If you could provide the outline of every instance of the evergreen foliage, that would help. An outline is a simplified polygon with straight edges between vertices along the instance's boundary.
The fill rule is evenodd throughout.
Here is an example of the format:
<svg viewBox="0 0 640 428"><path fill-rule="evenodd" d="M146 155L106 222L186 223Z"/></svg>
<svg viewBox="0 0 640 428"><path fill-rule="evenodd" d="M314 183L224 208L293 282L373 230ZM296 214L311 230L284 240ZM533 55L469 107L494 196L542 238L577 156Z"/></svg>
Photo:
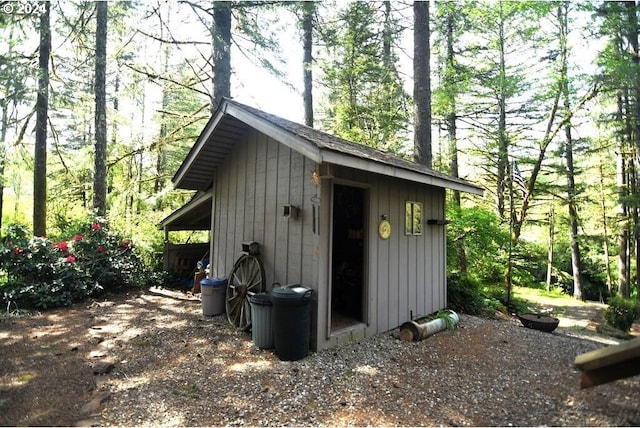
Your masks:
<svg viewBox="0 0 640 428"><path fill-rule="evenodd" d="M608 300L608 305L609 305L604 313L604 318L609 325L618 329L626 333L628 333L632 325L636 319L640 318L640 302L635 299L626 299L623 297L615 296Z"/></svg>
<svg viewBox="0 0 640 428"><path fill-rule="evenodd" d="M406 131L410 115L409 108L409 98L403 87L397 67L398 58L386 37L393 39L399 34L399 27L393 16L384 15L380 8L381 2L349 2L344 11L339 14L336 24L324 33L325 42L329 46L330 56L321 66L324 76L324 84L329 88L327 109L324 120L325 126L337 135L346 139L387 151L400 153L407 136Z"/></svg>
<svg viewBox="0 0 640 428"><path fill-rule="evenodd" d="M447 282L447 300L449 308L457 312L473 315L479 315L485 310L484 297L481 292L479 283L468 276L457 274L448 275Z"/></svg>

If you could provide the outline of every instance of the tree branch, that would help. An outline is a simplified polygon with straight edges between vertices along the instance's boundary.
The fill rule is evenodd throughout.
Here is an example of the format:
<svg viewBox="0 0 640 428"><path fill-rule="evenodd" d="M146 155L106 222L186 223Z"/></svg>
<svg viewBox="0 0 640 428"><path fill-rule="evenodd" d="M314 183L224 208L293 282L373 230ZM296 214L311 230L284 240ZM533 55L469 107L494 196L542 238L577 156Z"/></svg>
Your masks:
<svg viewBox="0 0 640 428"><path fill-rule="evenodd" d="M157 79L171 83L183 88L190 90L205 96L209 97L209 94L206 92L192 87L177 81L161 75L151 72L137 68L134 66L125 62L121 63L126 67L137 73L142 74L153 80Z"/></svg>
<svg viewBox="0 0 640 428"><path fill-rule="evenodd" d="M140 29L136 32L144 36L165 44L182 45L210 45L210 42L192 41L182 41L176 40L172 38L171 40L150 34Z"/></svg>
<svg viewBox="0 0 640 428"><path fill-rule="evenodd" d="M559 123L554 128L553 125L559 102L560 90L557 92L547 126L533 170L527 186L528 197L524 199L521 208L520 217L516 219L513 231L513 242L517 242L520 235L522 226L526 217L530 203L533 198L533 192L537 178L542 166L548 146L558 133L586 103L592 99L598 94L600 87L599 83L595 83L588 93L581 98L572 110L568 111Z"/></svg>

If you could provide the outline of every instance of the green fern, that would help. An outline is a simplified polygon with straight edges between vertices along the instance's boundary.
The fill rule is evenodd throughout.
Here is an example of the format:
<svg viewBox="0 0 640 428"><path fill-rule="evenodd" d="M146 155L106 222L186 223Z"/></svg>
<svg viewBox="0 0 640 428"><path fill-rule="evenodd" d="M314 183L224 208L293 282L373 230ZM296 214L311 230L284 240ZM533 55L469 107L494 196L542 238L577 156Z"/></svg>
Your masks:
<svg viewBox="0 0 640 428"><path fill-rule="evenodd" d="M436 319L440 319L444 320L447 332L448 331L452 331L456 329L457 328L457 324L454 320L452 311L447 310L440 310L436 315Z"/></svg>

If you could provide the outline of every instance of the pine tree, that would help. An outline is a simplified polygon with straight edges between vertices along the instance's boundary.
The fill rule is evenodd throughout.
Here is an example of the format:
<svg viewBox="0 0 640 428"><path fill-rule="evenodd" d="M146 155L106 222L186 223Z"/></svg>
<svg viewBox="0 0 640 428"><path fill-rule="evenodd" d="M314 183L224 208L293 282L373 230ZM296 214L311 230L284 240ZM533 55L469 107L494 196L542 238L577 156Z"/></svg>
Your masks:
<svg viewBox="0 0 640 428"><path fill-rule="evenodd" d="M312 72L313 62L313 38L314 16L316 10L316 6L314 2L302 2L302 17L301 24L302 28L303 52L303 80L304 84L303 95L303 100L305 123L308 126L313 127L314 123L313 106L313 76Z"/></svg>
<svg viewBox="0 0 640 428"><path fill-rule="evenodd" d="M323 82L328 89L328 107L325 113L324 126L336 134L347 139L387 151L400 152L404 142L409 118L408 97L404 90L396 67L397 57L393 51L392 44L399 31L399 27L387 9L374 2L352 2L347 5L345 10L341 11L336 22L332 28L324 28L323 37L330 50L330 58L321 65L324 75ZM385 42L388 47L385 52Z"/></svg>
<svg viewBox="0 0 640 428"><path fill-rule="evenodd" d="M98 1L96 4L96 32L95 41L96 47L95 51L96 55L95 64L95 159L94 182L94 206L98 216L105 216L107 209L107 169L106 165L107 151L107 135L106 100L107 35L107 19L108 7L106 1Z"/></svg>
<svg viewBox="0 0 640 428"><path fill-rule="evenodd" d="M573 282L573 295L576 299L583 300L581 271L582 267L578 233L578 213L577 208L574 157L574 139L572 132L571 121L567 121L564 127L565 133L565 142L564 146L566 169L567 187L566 185L568 207L570 240ZM565 112L571 112L571 102L569 86L568 63L569 52L568 47L569 17L569 4L565 2L558 6L557 10L558 30L560 48L559 52L560 70L559 76L562 95L563 108Z"/></svg>
<svg viewBox="0 0 640 428"><path fill-rule="evenodd" d="M442 122L447 134L447 140L449 167L449 173L455 177L460 177L459 164L458 133L458 118L465 115L461 110L459 99L468 89L469 81L469 74L466 68L459 62L457 45L465 19L465 9L451 2L437 2L436 7L435 26L439 35L437 40L439 47L437 57L439 65L440 84L433 92L433 106L432 110L434 119ZM467 261L464 235L455 241L457 268L462 273L467 273ZM461 192L454 189L452 193L454 209L460 210L462 205Z"/></svg>
<svg viewBox="0 0 640 428"><path fill-rule="evenodd" d="M414 121L414 157L417 162L432 167L431 120L431 109L430 44L429 1L413 1L414 17L414 56L413 61L414 83L413 97L415 106Z"/></svg>
<svg viewBox="0 0 640 428"><path fill-rule="evenodd" d="M603 101L608 100L615 102L616 111L608 121L614 129L618 145L618 194L619 198L618 223L618 292L627 299L631 294L631 265L632 253L636 252L636 265L640 262L637 256L640 243L638 220L638 209L640 197L637 191L637 177L638 171L637 154L640 149L640 57L638 51L638 35L639 27L637 15L638 11L635 2L604 2L596 12L602 17L601 34L609 38L609 42L598 58L599 64L604 70L606 78L603 87ZM634 250L633 245L634 239L636 244Z"/></svg>
<svg viewBox="0 0 640 428"><path fill-rule="evenodd" d="M45 6L45 12L40 15L40 30L38 92L36 104L36 132L34 158L34 195L33 224L34 236L46 236L47 207L47 137L48 107L49 89L49 65L51 50L50 5L48 1Z"/></svg>

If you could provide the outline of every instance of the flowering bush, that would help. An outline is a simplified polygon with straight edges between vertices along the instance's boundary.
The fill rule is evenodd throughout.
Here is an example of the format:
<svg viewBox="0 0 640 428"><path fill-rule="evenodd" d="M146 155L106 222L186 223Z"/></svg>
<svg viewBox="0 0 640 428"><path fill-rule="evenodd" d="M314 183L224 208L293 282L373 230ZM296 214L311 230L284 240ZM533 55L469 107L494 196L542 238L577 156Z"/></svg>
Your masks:
<svg viewBox="0 0 640 428"><path fill-rule="evenodd" d="M67 305L102 291L117 291L124 288L140 286L144 283L144 269L130 242L108 231L104 224L94 221L86 230L76 234L73 239L53 242L46 238L29 236L26 227L19 225L10 225L0 245L0 268L6 275L5 283L0 285L0 297L6 303L13 302L20 306L47 308Z"/></svg>

